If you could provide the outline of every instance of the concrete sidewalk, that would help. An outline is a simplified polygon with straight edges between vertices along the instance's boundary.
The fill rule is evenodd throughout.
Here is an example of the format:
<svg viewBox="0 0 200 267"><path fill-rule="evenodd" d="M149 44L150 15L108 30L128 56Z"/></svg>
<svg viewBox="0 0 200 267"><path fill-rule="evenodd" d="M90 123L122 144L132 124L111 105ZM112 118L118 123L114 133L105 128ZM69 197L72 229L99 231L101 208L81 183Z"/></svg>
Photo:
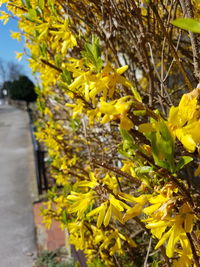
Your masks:
<svg viewBox="0 0 200 267"><path fill-rule="evenodd" d="M31 186L31 182L34 178L34 165L31 139L29 129L29 122L27 112L5 105L0 105L0 267L32 267L32 258L30 255L36 252L35 243L35 239L33 217L32 211Z"/></svg>

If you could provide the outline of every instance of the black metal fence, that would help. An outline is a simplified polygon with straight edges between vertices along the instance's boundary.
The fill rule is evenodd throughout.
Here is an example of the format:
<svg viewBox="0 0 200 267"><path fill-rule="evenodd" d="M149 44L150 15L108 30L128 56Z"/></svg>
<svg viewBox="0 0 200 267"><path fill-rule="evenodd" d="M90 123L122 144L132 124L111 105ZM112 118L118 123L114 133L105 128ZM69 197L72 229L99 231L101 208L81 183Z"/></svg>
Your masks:
<svg viewBox="0 0 200 267"><path fill-rule="evenodd" d="M29 108L28 111L30 122L30 128L33 146L35 163L36 175L38 192L40 196L44 191L47 191L49 187L48 178L47 178L45 162L45 157L47 153L47 151L44 151L39 142L37 141L35 136L36 128L33 124L32 113L32 112Z"/></svg>

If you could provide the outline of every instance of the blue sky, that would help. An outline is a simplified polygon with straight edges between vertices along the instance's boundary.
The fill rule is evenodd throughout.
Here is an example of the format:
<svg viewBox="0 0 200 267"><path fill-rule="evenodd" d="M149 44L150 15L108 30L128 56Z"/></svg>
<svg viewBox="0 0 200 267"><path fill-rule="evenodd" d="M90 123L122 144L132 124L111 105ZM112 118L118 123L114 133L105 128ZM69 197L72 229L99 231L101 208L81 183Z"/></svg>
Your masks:
<svg viewBox="0 0 200 267"><path fill-rule="evenodd" d="M31 76L31 71L29 67L28 68L28 63L25 58L24 56L21 61L18 61L15 56L16 56L16 52L23 52L24 46L24 41L19 42L15 39L12 39L10 35L11 35L11 31L16 32L18 32L17 21L14 19L10 19L8 23L4 26L1 20L0 23L0 58L4 61L11 61L17 63L21 65L23 69L23 73L28 76L32 80L34 79L32 75ZM0 10L6 11L6 9L5 5L0 6Z"/></svg>

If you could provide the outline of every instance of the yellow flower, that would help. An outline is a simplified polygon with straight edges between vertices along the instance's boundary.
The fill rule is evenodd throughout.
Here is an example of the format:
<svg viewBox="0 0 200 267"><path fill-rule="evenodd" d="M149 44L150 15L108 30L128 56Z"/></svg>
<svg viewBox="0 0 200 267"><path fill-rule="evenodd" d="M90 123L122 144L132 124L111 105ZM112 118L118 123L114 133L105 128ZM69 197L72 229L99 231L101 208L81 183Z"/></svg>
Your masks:
<svg viewBox="0 0 200 267"><path fill-rule="evenodd" d="M69 207L68 212L71 213L77 213L77 218L82 218L84 213L92 202L94 195L93 191L88 191L90 192L83 194L85 193L79 193L72 191L71 190L71 194L67 196L67 199L72 201L72 205Z"/></svg>
<svg viewBox="0 0 200 267"><path fill-rule="evenodd" d="M3 20L3 24L6 24L8 21L10 17L10 15L3 11L0 11L0 20Z"/></svg>
<svg viewBox="0 0 200 267"><path fill-rule="evenodd" d="M80 249L82 250L85 249L86 243L87 241L85 237L85 232L86 234L87 229L82 221L77 221L79 222L73 222L68 224L68 228L70 235L70 236L69 240L71 244L75 245L75 246L77 250Z"/></svg>
<svg viewBox="0 0 200 267"><path fill-rule="evenodd" d="M199 176L200 174L200 163L195 171L194 175L197 176Z"/></svg>
<svg viewBox="0 0 200 267"><path fill-rule="evenodd" d="M20 61L21 60L23 55L24 55L24 52L19 53L21 52L16 52L16 58Z"/></svg>
<svg viewBox="0 0 200 267"><path fill-rule="evenodd" d="M101 121L101 123L106 123L112 120L120 119L120 128L127 130L129 130L133 127L133 123L128 117L128 112L131 107L133 101L133 97L131 96L127 96L120 98L120 99L109 102L109 103L102 100L101 99L99 110L102 114L105 114Z"/></svg>
<svg viewBox="0 0 200 267"><path fill-rule="evenodd" d="M128 209L130 207L123 202L117 199L112 195L110 193L109 198L110 199L104 202L98 207L93 210L86 215L90 217L95 215L98 214L97 222L97 226L98 228L101 227L102 223L103 223L105 227L109 224L110 221L112 216L113 216L119 221L122 223L123 223L122 216L122 211L124 211L124 209Z"/></svg>
<svg viewBox="0 0 200 267"><path fill-rule="evenodd" d="M84 104L82 100L81 99L77 99L75 104L66 103L65 106L67 107L71 107L72 109L73 114L72 117L73 119L77 117L84 112Z"/></svg>
<svg viewBox="0 0 200 267"><path fill-rule="evenodd" d="M186 149L186 150L190 152L194 152L198 144L200 144L200 131L199 133L200 125L200 119L199 121L200 111L198 101L198 97L200 94L200 89L196 89L191 92L187 94L183 95L180 102L178 107L171 107L169 114L168 121L168 125L174 136L175 138L176 136Z"/></svg>
<svg viewBox="0 0 200 267"><path fill-rule="evenodd" d="M192 266L193 262L193 256L190 244L188 239L186 235L187 234L184 234L180 235L180 240L181 246L183 249L184 250L178 249L174 250L179 254L180 258L178 260L174 260L173 263L173 267L187 267Z"/></svg>
<svg viewBox="0 0 200 267"><path fill-rule="evenodd" d="M1 0L0 3L0 8L1 6L1 5L8 2L8 0Z"/></svg>
<svg viewBox="0 0 200 267"><path fill-rule="evenodd" d="M11 31L11 36L13 39L17 39L19 42L21 40L21 36L20 32L15 32Z"/></svg>
<svg viewBox="0 0 200 267"><path fill-rule="evenodd" d="M146 228L151 229L152 234L158 238L159 240L155 248L156 249L165 243L166 243L166 254L169 258L173 257L175 251L177 253L177 248L176 244L180 244L182 248L181 248L180 252L186 255L189 249L190 250L190 246L189 241L185 240L187 237L186 233L191 233L193 229L194 221L195 217L190 208L185 202L179 210L179 213L175 217L171 217L169 211L165 217L159 217L159 209L157 213L156 210L148 210L148 208L144 209L144 212L152 216L145 220L143 220L147 223ZM188 241L187 246L185 245ZM159 199L158 197L158 201L160 201Z"/></svg>

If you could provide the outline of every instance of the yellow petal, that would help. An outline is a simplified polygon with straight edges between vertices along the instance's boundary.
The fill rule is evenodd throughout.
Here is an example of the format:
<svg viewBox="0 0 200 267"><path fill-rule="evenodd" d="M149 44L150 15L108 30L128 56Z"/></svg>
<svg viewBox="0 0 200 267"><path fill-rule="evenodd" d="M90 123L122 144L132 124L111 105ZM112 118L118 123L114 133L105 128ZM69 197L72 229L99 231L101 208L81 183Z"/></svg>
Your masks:
<svg viewBox="0 0 200 267"><path fill-rule="evenodd" d="M3 24L6 24L8 21L10 17L10 15L3 11L0 11L0 20L3 20Z"/></svg>
<svg viewBox="0 0 200 267"><path fill-rule="evenodd" d="M21 36L20 32L11 32L11 36L13 39L17 39L19 42L21 40Z"/></svg>
<svg viewBox="0 0 200 267"><path fill-rule="evenodd" d="M102 119L101 122L103 124L109 122L111 119L112 121L112 116L106 114Z"/></svg>
<svg viewBox="0 0 200 267"><path fill-rule="evenodd" d="M126 240L131 247L137 247L137 244L130 238L126 236Z"/></svg>
<svg viewBox="0 0 200 267"><path fill-rule="evenodd" d="M112 215L113 213L117 219L122 223L123 223L122 217L122 213L117 209L116 210L115 206L112 205L111 207L112 211Z"/></svg>
<svg viewBox="0 0 200 267"><path fill-rule="evenodd" d="M109 224L111 216L111 204L107 210L104 220L104 225L105 227Z"/></svg>
<svg viewBox="0 0 200 267"><path fill-rule="evenodd" d="M168 200L167 198L160 194L156 196L151 198L149 202L153 204L156 203L154 204L165 202Z"/></svg>
<svg viewBox="0 0 200 267"><path fill-rule="evenodd" d="M98 207L88 213L87 216L92 216L100 212L101 209L103 208L102 205Z"/></svg>
<svg viewBox="0 0 200 267"><path fill-rule="evenodd" d="M125 222L132 218L137 216L141 214L142 208L143 207L139 204L136 204L135 206L127 210L126 214L123 216L123 221Z"/></svg>
<svg viewBox="0 0 200 267"><path fill-rule="evenodd" d="M121 115L120 124L120 128L125 130L129 130L135 125L133 123L127 116L123 115L122 117Z"/></svg>
<svg viewBox="0 0 200 267"><path fill-rule="evenodd" d="M17 58L19 62L22 58L23 54L24 55L23 51L22 53L20 52L16 52L16 60Z"/></svg>
<svg viewBox="0 0 200 267"><path fill-rule="evenodd" d="M183 221L181 217L177 216L175 225L171 228L171 231L168 243L166 247L166 254L169 258L173 257L175 246L175 245L178 241L180 239L179 237L181 233L183 233L182 223Z"/></svg>
<svg viewBox="0 0 200 267"><path fill-rule="evenodd" d="M66 199L73 200L77 200L81 198L78 196L70 195L66 197L68 198Z"/></svg>
<svg viewBox="0 0 200 267"><path fill-rule="evenodd" d="M73 81L74 82L69 85L69 89L73 91L75 89L82 85L84 79L83 75L79 76Z"/></svg>
<svg viewBox="0 0 200 267"><path fill-rule="evenodd" d="M179 139L188 152L192 153L194 152L196 148L196 144L193 139L191 135L187 134L188 135L180 136L179 137L177 136Z"/></svg>
<svg viewBox="0 0 200 267"><path fill-rule="evenodd" d="M146 225L146 228L150 229L160 227L166 226L170 223L169 222L163 221L155 221L157 222L148 223L150 224Z"/></svg>
<svg viewBox="0 0 200 267"><path fill-rule="evenodd" d="M179 126L177 122L178 116L178 107L176 107L172 106L170 109L169 114L168 121L174 125L174 124L178 126Z"/></svg>
<svg viewBox="0 0 200 267"><path fill-rule="evenodd" d="M114 207L120 211L123 211L124 209L124 203L116 199L114 199L116 198L111 196L110 199L110 203L114 206L116 206Z"/></svg>
<svg viewBox="0 0 200 267"><path fill-rule="evenodd" d="M164 244L164 243L168 238L169 237L172 230L171 228L169 231L164 234L157 244L155 248L156 249L157 249Z"/></svg>
<svg viewBox="0 0 200 267"><path fill-rule="evenodd" d="M128 68L128 65L124 65L126 66L121 67L116 70L117 74L121 74L125 72Z"/></svg>
<svg viewBox="0 0 200 267"><path fill-rule="evenodd" d="M8 2L8 0L1 0L0 3L0 8L1 6L1 5Z"/></svg>
<svg viewBox="0 0 200 267"><path fill-rule="evenodd" d="M200 174L200 164L199 164L197 169L195 170L194 174L195 176L199 176Z"/></svg>
<svg viewBox="0 0 200 267"><path fill-rule="evenodd" d="M131 195L125 193L119 192L119 194L117 195L121 196L119 197L129 202L135 203L137 198L136 198ZM129 166L128 167L129 169Z"/></svg>
<svg viewBox="0 0 200 267"><path fill-rule="evenodd" d="M104 238L104 236L102 235L95 235L95 243L97 244L103 240Z"/></svg>
<svg viewBox="0 0 200 267"><path fill-rule="evenodd" d="M100 109L99 107L100 112L106 114L111 115L115 114L116 109L115 106L114 106L110 103L102 102L100 105Z"/></svg>
<svg viewBox="0 0 200 267"><path fill-rule="evenodd" d="M96 186L97 184L97 182L95 181L80 181L82 182L78 182L78 186L81 187L88 187L92 188Z"/></svg>
<svg viewBox="0 0 200 267"><path fill-rule="evenodd" d="M156 131L155 130L155 129L151 123L143 123L145 124L140 124L139 127L139 131L143 133L150 132Z"/></svg>
<svg viewBox="0 0 200 267"><path fill-rule="evenodd" d="M157 203L148 207L144 208L143 212L148 215L151 215L153 213L160 207L161 203Z"/></svg>
<svg viewBox="0 0 200 267"><path fill-rule="evenodd" d="M191 233L193 228L193 223L194 215L192 214L188 214L187 213L186 218L184 221L184 228L186 233Z"/></svg>
<svg viewBox="0 0 200 267"><path fill-rule="evenodd" d="M108 205L104 203L101 205L102 207L100 210L97 221L97 227L100 228L102 224L104 219L105 213L107 206Z"/></svg>
<svg viewBox="0 0 200 267"><path fill-rule="evenodd" d="M167 227L167 225L164 226L152 229L151 230L152 235L159 239L160 240Z"/></svg>

